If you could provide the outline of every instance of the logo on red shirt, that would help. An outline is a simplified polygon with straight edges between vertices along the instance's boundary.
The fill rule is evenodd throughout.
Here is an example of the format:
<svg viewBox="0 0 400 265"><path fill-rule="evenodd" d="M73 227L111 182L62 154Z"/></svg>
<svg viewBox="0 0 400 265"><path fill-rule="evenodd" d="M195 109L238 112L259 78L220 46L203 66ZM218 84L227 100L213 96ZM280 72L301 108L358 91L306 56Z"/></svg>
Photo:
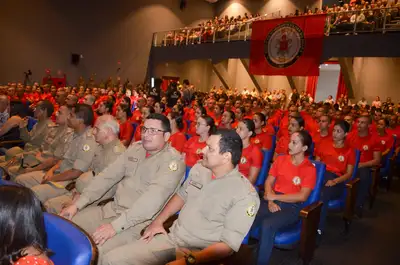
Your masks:
<svg viewBox="0 0 400 265"><path fill-rule="evenodd" d="M343 162L344 160L344 156L342 155L341 154L338 158L339 161Z"/></svg>
<svg viewBox="0 0 400 265"><path fill-rule="evenodd" d="M386 142L383 140L381 142L382 145L385 145Z"/></svg>
<svg viewBox="0 0 400 265"><path fill-rule="evenodd" d="M297 186L301 184L301 181L300 177L296 176L292 179L293 184Z"/></svg>
<svg viewBox="0 0 400 265"><path fill-rule="evenodd" d="M364 149L365 151L369 149L368 145L364 145L363 147L363 151Z"/></svg>
<svg viewBox="0 0 400 265"><path fill-rule="evenodd" d="M261 143L260 142L260 140L259 139L255 139L254 143L257 144Z"/></svg>
<svg viewBox="0 0 400 265"><path fill-rule="evenodd" d="M241 157L240 163L243 164L245 164L247 161L245 157Z"/></svg>

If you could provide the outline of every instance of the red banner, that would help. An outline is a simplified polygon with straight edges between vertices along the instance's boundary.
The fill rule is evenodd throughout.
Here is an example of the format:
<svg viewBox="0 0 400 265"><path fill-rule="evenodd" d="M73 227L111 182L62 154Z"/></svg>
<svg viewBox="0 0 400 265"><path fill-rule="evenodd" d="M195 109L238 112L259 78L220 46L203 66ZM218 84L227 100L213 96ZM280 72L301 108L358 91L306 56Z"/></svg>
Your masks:
<svg viewBox="0 0 400 265"><path fill-rule="evenodd" d="M297 76L319 76L319 67L322 54L325 21L327 15L312 15L269 20L255 21L252 25L251 50L250 53L250 73L256 75L274 75Z"/></svg>

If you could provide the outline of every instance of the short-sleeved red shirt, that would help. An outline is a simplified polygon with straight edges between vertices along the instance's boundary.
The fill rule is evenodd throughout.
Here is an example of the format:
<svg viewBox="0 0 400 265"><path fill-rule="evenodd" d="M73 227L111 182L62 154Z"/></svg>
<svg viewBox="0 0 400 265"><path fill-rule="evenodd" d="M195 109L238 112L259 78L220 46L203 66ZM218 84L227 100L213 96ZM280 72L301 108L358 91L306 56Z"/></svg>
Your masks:
<svg viewBox="0 0 400 265"><path fill-rule="evenodd" d="M327 170L340 176L346 173L348 164L354 166L355 162L355 153L354 149L346 145L342 148L335 148L332 140L330 141L325 141L317 145L316 144L315 155L319 157L324 164L325 162Z"/></svg>
<svg viewBox="0 0 400 265"><path fill-rule="evenodd" d="M265 132L261 132L261 133L256 135L256 136L251 138L251 143L258 146L261 149L268 149L268 150L272 148L272 136L269 134Z"/></svg>
<svg viewBox="0 0 400 265"><path fill-rule="evenodd" d="M290 140L290 136L289 134L285 134L281 137L280 137L276 144L275 153L278 154L288 154L288 147Z"/></svg>
<svg viewBox="0 0 400 265"><path fill-rule="evenodd" d="M244 176L248 178L249 177L250 169L251 167L260 168L262 167L263 154L258 146L251 143L248 147L243 149L241 159L239 165L239 172L241 172Z"/></svg>
<svg viewBox="0 0 400 265"><path fill-rule="evenodd" d="M393 136L386 133L382 136L381 137L378 133L376 136L378 139L381 152L384 152L391 149L394 143L394 139Z"/></svg>
<svg viewBox="0 0 400 265"><path fill-rule="evenodd" d="M202 149L206 146L206 142L199 142L200 138L199 136L195 136L191 138L185 143L183 150L184 155L185 153L185 161L186 165L190 167L194 166L197 162L199 160L202 158Z"/></svg>
<svg viewBox="0 0 400 265"><path fill-rule="evenodd" d="M187 141L184 133L180 132L179 132L172 134L169 139L169 143L170 142L172 147L173 147L178 151L181 153L183 152L184 146Z"/></svg>
<svg viewBox="0 0 400 265"><path fill-rule="evenodd" d="M139 109L135 109L137 110L133 111L131 119L131 121L139 124L141 123L142 117L141 111Z"/></svg>
<svg viewBox="0 0 400 265"><path fill-rule="evenodd" d="M121 124L120 125L120 129L119 138L121 141L126 140L128 144L129 144L132 138L134 131L133 132L133 127L130 121L128 119L127 121Z"/></svg>
<svg viewBox="0 0 400 265"><path fill-rule="evenodd" d="M262 129L262 131L270 135L275 135L275 130L273 126L269 124L266 124Z"/></svg>
<svg viewBox="0 0 400 265"><path fill-rule="evenodd" d="M36 265L54 265L54 264L50 259L48 263L48 261L40 257L32 256L26 256L17 260L14 264L17 265L31 265L29 264Z"/></svg>
<svg viewBox="0 0 400 265"><path fill-rule="evenodd" d="M332 140L332 134L329 130L328 133L328 135L322 137L319 130L313 134L312 137L312 141L314 142L315 146L321 144L323 143L321 142L331 142Z"/></svg>
<svg viewBox="0 0 400 265"><path fill-rule="evenodd" d="M346 144L355 149L360 150L361 153L360 158L360 162L362 163L367 162L373 160L373 153L376 151L380 151L381 149L379 142L379 140L376 136L375 134L368 134L367 136L361 137L356 133L355 133L348 135L346 138Z"/></svg>
<svg viewBox="0 0 400 265"><path fill-rule="evenodd" d="M134 141L137 142L135 141L140 141L141 139L141 129L143 125L142 123L141 125L136 127L136 130L134 134Z"/></svg>
<svg viewBox="0 0 400 265"><path fill-rule="evenodd" d="M283 155L277 157L270 170L268 174L276 178L274 188L273 188L275 192L279 192L285 194L292 194L300 192L303 187L308 188L314 189L316 182L316 168L306 157L300 165L293 165L290 155Z"/></svg>

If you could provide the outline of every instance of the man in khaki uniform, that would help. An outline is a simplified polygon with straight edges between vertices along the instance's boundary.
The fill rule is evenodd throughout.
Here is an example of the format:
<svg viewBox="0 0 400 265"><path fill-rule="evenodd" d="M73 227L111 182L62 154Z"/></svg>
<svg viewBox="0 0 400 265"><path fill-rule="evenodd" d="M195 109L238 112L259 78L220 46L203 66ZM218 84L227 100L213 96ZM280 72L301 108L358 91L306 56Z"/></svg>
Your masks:
<svg viewBox="0 0 400 265"><path fill-rule="evenodd" d="M102 265L125 265L129 264L133 265L190 264L198 264L220 259L238 251L244 238L250 229L260 204L259 197L251 183L239 173L236 167L239 163L242 151L242 143L238 134L234 131L221 129L207 139L207 146L203 149L204 159L192 168L185 183L168 203L160 214L146 230L142 238L130 244L125 245L108 252L103 259ZM163 227L163 223L171 216L180 210L179 217L174 223L168 235Z"/></svg>
<svg viewBox="0 0 400 265"><path fill-rule="evenodd" d="M101 264L102 256L113 249L139 239L141 230L149 224L158 214L180 185L185 173L185 165L180 153L168 144L171 131L169 120L161 114L151 114L146 120L142 129L142 141L133 144L113 163L95 177L88 187L84 189L79 199L70 206L62 210L61 215L71 219L85 230L90 233L98 246L100 255L99 259ZM117 189L113 201L101 207L96 205L83 209L88 205L102 197L106 192L117 183Z"/></svg>
<svg viewBox="0 0 400 265"><path fill-rule="evenodd" d="M116 119L110 115L105 115L98 118L93 129L93 134L97 143L100 145L95 154L90 171L83 173L76 181L75 186L75 190L63 195L51 199L45 202L45 206L48 211L54 213L59 213L64 205L69 205L78 199L84 188L88 186L95 176L105 169L110 164L116 160L126 149L119 139L119 125ZM100 200L104 200L113 197L117 186L113 186Z"/></svg>
<svg viewBox="0 0 400 265"><path fill-rule="evenodd" d="M65 188L71 181L79 177L82 173L87 171L92 163L93 158L98 146L92 133L93 111L91 107L85 104L77 104L71 112L67 120L68 124L74 131L70 145L63 158L54 166L46 172L42 171L36 171L20 175L16 178L16 182L32 189L38 197L43 203L52 198L60 196L68 192Z"/></svg>
<svg viewBox="0 0 400 265"><path fill-rule="evenodd" d="M67 119L70 113L71 109L65 106L61 106L59 110L56 114L56 124L49 124L48 126L49 130L39 150L24 152L22 156L23 161L21 161L5 168L13 181L18 175L30 172L44 170L48 169L55 165L60 160L61 160L66 151L66 150L70 143L73 133L73 129L69 128L67 124Z"/></svg>
<svg viewBox="0 0 400 265"><path fill-rule="evenodd" d="M54 107L49 101L45 100L39 102L35 109L34 114L35 117L38 121L33 127L31 131L27 130L28 121L27 117L21 120L19 125L20 129L20 138L26 143L23 150L19 147L14 147L7 150L5 156L0 157L0 161L4 162L0 164L0 166L3 167L9 166L13 163L18 163L22 157L22 152L36 151L40 148L49 130L54 124L50 118L54 111ZM8 162L11 158L15 158L14 161Z"/></svg>

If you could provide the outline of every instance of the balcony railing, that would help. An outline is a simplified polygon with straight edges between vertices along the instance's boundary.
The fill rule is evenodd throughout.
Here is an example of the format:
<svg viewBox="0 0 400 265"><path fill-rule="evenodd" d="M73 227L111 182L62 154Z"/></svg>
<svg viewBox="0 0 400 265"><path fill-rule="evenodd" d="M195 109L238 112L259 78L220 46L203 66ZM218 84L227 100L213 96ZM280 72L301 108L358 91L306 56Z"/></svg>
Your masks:
<svg viewBox="0 0 400 265"><path fill-rule="evenodd" d="M250 40L252 31L252 22L259 20L281 18L280 10L277 12L254 18L245 22L240 22L221 25L208 25L201 27L189 27L162 32L153 33L153 46L157 47L164 46L172 46L191 45L205 43L240 41L245 41ZM344 11L328 13L326 21L325 34L327 36L335 34L357 35L359 33L384 33L392 31L400 31L400 7L398 8L387 8L371 9L352 11Z"/></svg>

